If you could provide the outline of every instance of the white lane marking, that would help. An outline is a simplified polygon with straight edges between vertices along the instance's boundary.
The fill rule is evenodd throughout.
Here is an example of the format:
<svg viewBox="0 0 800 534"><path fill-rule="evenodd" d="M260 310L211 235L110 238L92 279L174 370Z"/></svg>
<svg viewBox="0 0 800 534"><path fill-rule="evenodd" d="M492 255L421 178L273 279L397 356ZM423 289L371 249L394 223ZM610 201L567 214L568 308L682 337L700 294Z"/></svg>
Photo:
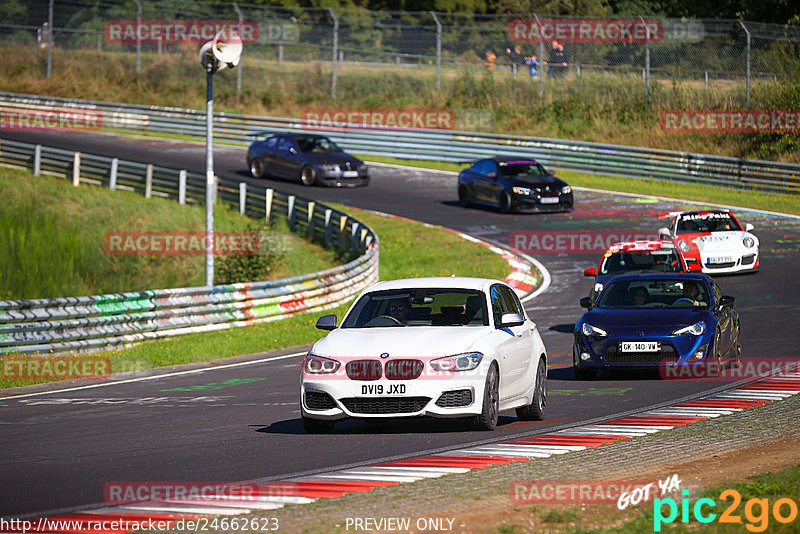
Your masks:
<svg viewBox="0 0 800 534"><path fill-rule="evenodd" d="M647 429L654 429L655 431L668 430L673 429L675 425L614 425L614 428L628 428L634 431L644 431ZM598 424L593 426L601 428L613 425Z"/></svg>
<svg viewBox="0 0 800 534"><path fill-rule="evenodd" d="M131 505L88 510L84 511L86 513L100 513L112 515L122 513L169 513L184 514L207 515L238 515L246 512L246 510L230 507L197 506L187 505L166 505L162 506L157 503L150 505Z"/></svg>
<svg viewBox="0 0 800 534"><path fill-rule="evenodd" d="M368 466L374 469L385 469L395 471L402 471L426 473L426 472L448 474L461 474L469 472L470 468L444 467L423 467L401 466Z"/></svg>
<svg viewBox="0 0 800 534"><path fill-rule="evenodd" d="M427 477L419 475L414 475L410 474L406 475L388 475L366 474L367 475L353 474L331 473L317 477L312 477L304 480L341 480L364 481L381 481L396 482L400 483L405 482L413 482ZM334 492L338 490L333 487Z"/></svg>
<svg viewBox="0 0 800 534"><path fill-rule="evenodd" d="M454 452L454 455L484 456L488 458L501 456L509 458L515 458L519 457L530 458L549 458L553 454L531 451L527 452L517 451L505 452L501 454L496 451L492 451L477 449L464 449L466 450Z"/></svg>
<svg viewBox="0 0 800 534"><path fill-rule="evenodd" d="M706 413L712 413L728 415L744 409L740 408L728 407L723 408L707 407L683 407L677 406L675 407L667 407L650 411L645 413L652 414L656 414L662 411L679 412Z"/></svg>
<svg viewBox="0 0 800 534"><path fill-rule="evenodd" d="M794 390L767 389L750 388L745 391L750 391L762 393L766 393L779 395L790 396L800 393L800 391Z"/></svg>
<svg viewBox="0 0 800 534"><path fill-rule="evenodd" d="M517 444L513 443L497 443L499 444L487 445L487 447L516 448L520 448L520 447L533 450L540 450L543 452L550 452L554 454L558 454L564 452L578 451L587 449L587 446L575 445L529 445L521 443Z"/></svg>
<svg viewBox="0 0 800 534"><path fill-rule="evenodd" d="M591 425L589 428L597 430L608 431L633 432L656 433L660 431L659 428L647 425L613 425L599 424L597 425Z"/></svg>
<svg viewBox="0 0 800 534"><path fill-rule="evenodd" d="M149 376L89 385L27 394L8 396L3 398L9 400L60 393L124 384L170 377L186 375L231 368L279 360L305 355L306 351L302 352L244 362L240 362L231 364L217 365L203 368Z"/></svg>
<svg viewBox="0 0 800 534"><path fill-rule="evenodd" d="M335 474L370 475L378 477L385 476L415 477L428 478L436 478L447 475L450 473L434 472L419 472L411 473L406 471L392 470L385 468L368 468L341 471Z"/></svg>
<svg viewBox="0 0 800 534"><path fill-rule="evenodd" d="M697 417L712 418L732 414L733 412L726 413L710 412L699 412L688 409L678 409L672 410L662 409L662 410L651 412L647 412L648 415L657 416L693 417Z"/></svg>
<svg viewBox="0 0 800 534"><path fill-rule="evenodd" d="M591 428L575 428L558 431L554 434L559 434L587 436L601 436L612 437L621 436L634 437L647 435L647 432L627 432L608 430L597 429L593 427Z"/></svg>

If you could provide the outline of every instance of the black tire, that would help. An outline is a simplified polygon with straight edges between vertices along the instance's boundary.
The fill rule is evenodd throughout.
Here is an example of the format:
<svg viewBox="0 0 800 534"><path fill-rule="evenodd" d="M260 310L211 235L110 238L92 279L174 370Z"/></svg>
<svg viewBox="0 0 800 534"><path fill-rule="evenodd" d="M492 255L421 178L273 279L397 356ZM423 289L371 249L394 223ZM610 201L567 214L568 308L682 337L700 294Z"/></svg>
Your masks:
<svg viewBox="0 0 800 534"><path fill-rule="evenodd" d="M531 404L516 409L516 414L518 419L527 421L534 420L545 420L545 408L547 400L547 367L544 358L540 358L537 370L536 379L536 384L534 390L534 395Z"/></svg>
<svg viewBox="0 0 800 534"><path fill-rule="evenodd" d="M574 365L573 367L575 376L576 379L580 381L590 381L596 379L598 373L597 369L586 368L582 368Z"/></svg>
<svg viewBox="0 0 800 534"><path fill-rule="evenodd" d="M313 434L326 434L331 433L336 423L336 421L321 420L308 418L303 416L302 421L303 427L306 433Z"/></svg>
<svg viewBox="0 0 800 534"><path fill-rule="evenodd" d="M513 199L508 191L503 191L500 195L498 199L498 206L499 210L503 213L512 213L515 211L516 207Z"/></svg>
<svg viewBox="0 0 800 534"><path fill-rule="evenodd" d="M311 186L316 184L317 180L317 176L316 172L313 167L307 165L301 170L300 179L301 183L306 186Z"/></svg>
<svg viewBox="0 0 800 534"><path fill-rule="evenodd" d="M460 185L458 189L458 193L459 201L462 207L468 207L472 206L473 202L470 193L465 185Z"/></svg>
<svg viewBox="0 0 800 534"><path fill-rule="evenodd" d="M487 375L482 404L482 413L475 417L474 424L475 428L480 430L491 431L495 429L497 425L499 414L499 377L496 365L491 365Z"/></svg>
<svg viewBox="0 0 800 534"><path fill-rule="evenodd" d="M253 158L250 162L250 169L251 175L255 178L259 179L264 178L266 174L266 170L263 161L258 158Z"/></svg>

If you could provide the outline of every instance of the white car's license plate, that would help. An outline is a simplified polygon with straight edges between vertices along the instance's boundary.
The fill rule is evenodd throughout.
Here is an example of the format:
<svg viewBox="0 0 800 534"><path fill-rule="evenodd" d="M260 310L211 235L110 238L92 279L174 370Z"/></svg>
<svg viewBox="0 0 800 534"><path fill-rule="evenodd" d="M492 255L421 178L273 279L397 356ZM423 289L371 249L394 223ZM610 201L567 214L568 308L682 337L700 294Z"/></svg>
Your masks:
<svg viewBox="0 0 800 534"><path fill-rule="evenodd" d="M543 204L556 204L560 201L558 197L542 197L544 198L540 198L540 203Z"/></svg>
<svg viewBox="0 0 800 534"><path fill-rule="evenodd" d="M366 385L361 385L361 396L371 396L401 395L406 393L406 386L403 384L388 384L384 386L383 384L370 384Z"/></svg>
<svg viewBox="0 0 800 534"><path fill-rule="evenodd" d="M354 171L352 170L350 171L343 171L342 173L342 177L347 178L353 178L358 177L358 171Z"/></svg>
<svg viewBox="0 0 800 534"><path fill-rule="evenodd" d="M732 257L728 256L719 256L717 257L709 257L707 260L707 264L716 264L729 263L734 261Z"/></svg>
<svg viewBox="0 0 800 534"><path fill-rule="evenodd" d="M620 348L621 352L656 352L660 350L660 342L654 341L650 342L624 342L620 343Z"/></svg>

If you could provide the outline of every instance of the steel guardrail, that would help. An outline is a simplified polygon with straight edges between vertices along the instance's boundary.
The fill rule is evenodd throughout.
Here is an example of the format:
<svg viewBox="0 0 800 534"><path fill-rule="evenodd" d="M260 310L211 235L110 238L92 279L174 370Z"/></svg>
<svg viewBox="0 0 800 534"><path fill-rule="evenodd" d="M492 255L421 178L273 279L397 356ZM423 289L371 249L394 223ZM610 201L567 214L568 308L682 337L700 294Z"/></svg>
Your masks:
<svg viewBox="0 0 800 534"><path fill-rule="evenodd" d="M416 130L403 131L351 126L340 128L326 128L298 119L225 113L214 113L215 139L240 144L251 143L256 133L301 132L325 133L348 151L364 155L460 162L498 155L516 155L532 157L553 168L605 175L696 183L762 191L798 194L800 190L800 165L659 149L576 141L475 132ZM102 114L102 129L200 137L205 136L205 111L157 106L146 106L0 92L0 104L17 108L41 108L56 107L94 110Z"/></svg>
<svg viewBox="0 0 800 534"><path fill-rule="evenodd" d="M272 222L278 217L284 217L293 230L355 257L346 264L325 270L278 280L239 283L206 287L191 287L137 291L115 294L27 300L0 301L0 355L47 355L68 352L84 352L125 346L142 340L246 326L272 321L300 313L338 306L350 300L379 277L379 239L373 230L350 215L320 203L258 185L218 178L218 200L239 206L240 213ZM84 183L174 199L182 203L205 203L205 175L176 168L159 166L3 139L0 143L0 165L33 170L37 174L71 178L74 184Z"/></svg>

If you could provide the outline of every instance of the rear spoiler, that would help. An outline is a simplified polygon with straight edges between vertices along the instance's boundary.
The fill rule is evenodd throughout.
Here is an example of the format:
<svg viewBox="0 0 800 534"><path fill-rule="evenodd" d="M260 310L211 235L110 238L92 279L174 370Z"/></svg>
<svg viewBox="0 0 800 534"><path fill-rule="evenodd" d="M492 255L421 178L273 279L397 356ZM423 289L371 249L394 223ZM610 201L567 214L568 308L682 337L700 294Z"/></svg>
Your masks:
<svg viewBox="0 0 800 534"><path fill-rule="evenodd" d="M656 217L660 219L665 218L671 218L681 214L684 211L673 211L669 212L659 213Z"/></svg>

